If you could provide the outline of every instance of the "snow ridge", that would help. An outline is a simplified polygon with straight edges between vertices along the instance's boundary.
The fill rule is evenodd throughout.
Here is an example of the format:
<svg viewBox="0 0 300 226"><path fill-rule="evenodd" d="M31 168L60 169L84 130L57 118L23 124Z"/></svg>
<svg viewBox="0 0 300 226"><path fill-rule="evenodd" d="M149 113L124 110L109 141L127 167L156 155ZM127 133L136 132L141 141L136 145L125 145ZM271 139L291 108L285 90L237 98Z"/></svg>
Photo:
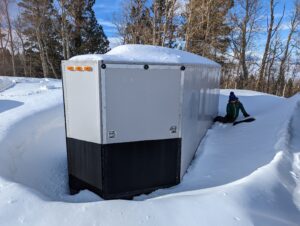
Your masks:
<svg viewBox="0 0 300 226"><path fill-rule="evenodd" d="M290 120L288 124L287 131L286 133L290 135L287 136L287 141L283 144L285 148L283 148L284 152L285 162L287 160L290 171L282 171L279 166L278 169L281 176L282 181L284 181L286 187L290 192L297 208L300 210L300 132L299 128L300 124L300 101L298 101L295 108L294 113ZM297 95L300 97L300 94Z"/></svg>
<svg viewBox="0 0 300 226"><path fill-rule="evenodd" d="M14 86L15 84L14 82L8 79L2 78L0 76L0 92L4 92L3 91L8 89Z"/></svg>

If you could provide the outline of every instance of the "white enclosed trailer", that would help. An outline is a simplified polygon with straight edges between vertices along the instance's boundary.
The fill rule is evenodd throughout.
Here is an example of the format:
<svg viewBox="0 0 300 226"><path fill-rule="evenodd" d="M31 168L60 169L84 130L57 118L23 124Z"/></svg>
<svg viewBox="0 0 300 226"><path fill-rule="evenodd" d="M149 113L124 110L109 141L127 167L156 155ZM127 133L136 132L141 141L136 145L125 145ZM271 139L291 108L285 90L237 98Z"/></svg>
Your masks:
<svg viewBox="0 0 300 226"><path fill-rule="evenodd" d="M216 63L205 58L186 52L159 47L136 45L126 45L115 48L105 55L88 55L78 56L62 63L64 99L65 107L69 181L71 191L76 192L82 189L90 189L104 198L124 198L178 184L186 171L193 157L202 138L212 123L213 117L217 115L219 95L220 66Z"/></svg>

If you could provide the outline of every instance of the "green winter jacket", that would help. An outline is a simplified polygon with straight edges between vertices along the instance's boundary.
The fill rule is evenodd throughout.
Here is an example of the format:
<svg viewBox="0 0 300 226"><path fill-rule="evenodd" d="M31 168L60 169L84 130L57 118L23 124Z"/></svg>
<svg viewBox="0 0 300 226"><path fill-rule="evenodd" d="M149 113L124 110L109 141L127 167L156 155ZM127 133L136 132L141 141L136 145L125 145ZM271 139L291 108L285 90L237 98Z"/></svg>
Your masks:
<svg viewBox="0 0 300 226"><path fill-rule="evenodd" d="M238 101L236 102L228 102L227 107L227 113L226 118L233 120L233 121L236 120L239 115L239 113L240 109L245 117L249 116L247 112L246 112L242 103Z"/></svg>

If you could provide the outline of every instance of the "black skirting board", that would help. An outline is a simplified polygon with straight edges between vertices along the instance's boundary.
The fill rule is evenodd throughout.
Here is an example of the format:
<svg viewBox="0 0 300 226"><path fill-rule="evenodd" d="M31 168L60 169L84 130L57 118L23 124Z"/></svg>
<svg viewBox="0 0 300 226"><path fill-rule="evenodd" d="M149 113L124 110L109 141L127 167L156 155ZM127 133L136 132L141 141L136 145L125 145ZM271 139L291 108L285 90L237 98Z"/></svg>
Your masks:
<svg viewBox="0 0 300 226"><path fill-rule="evenodd" d="M150 192L160 188L170 187L179 183L180 181L181 139L174 139L143 141L122 143L110 144L97 144L70 138L67 138L68 169L69 173L69 182L70 190L74 193L84 189L88 189L96 193L105 199L109 199L130 198L136 195Z"/></svg>

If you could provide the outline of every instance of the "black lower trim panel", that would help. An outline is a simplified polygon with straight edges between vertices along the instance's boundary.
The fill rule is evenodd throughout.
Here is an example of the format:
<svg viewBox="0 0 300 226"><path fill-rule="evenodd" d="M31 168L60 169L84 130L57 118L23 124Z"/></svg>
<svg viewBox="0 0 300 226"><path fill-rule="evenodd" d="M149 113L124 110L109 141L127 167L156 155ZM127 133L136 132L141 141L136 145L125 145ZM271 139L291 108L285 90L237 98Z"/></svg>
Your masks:
<svg viewBox="0 0 300 226"><path fill-rule="evenodd" d="M101 154L102 152L101 145L89 142L80 141L75 139L67 138L67 145L68 167L69 175L72 175L81 180L92 186L102 189L102 173Z"/></svg>
<svg viewBox="0 0 300 226"><path fill-rule="evenodd" d="M70 138L67 138L67 144L69 171L69 184L71 190L76 191L84 189L88 189L98 194L106 199L127 198L143 193L147 193L159 188L169 187L180 183L180 161L181 139L156 140L102 145L91 143Z"/></svg>

